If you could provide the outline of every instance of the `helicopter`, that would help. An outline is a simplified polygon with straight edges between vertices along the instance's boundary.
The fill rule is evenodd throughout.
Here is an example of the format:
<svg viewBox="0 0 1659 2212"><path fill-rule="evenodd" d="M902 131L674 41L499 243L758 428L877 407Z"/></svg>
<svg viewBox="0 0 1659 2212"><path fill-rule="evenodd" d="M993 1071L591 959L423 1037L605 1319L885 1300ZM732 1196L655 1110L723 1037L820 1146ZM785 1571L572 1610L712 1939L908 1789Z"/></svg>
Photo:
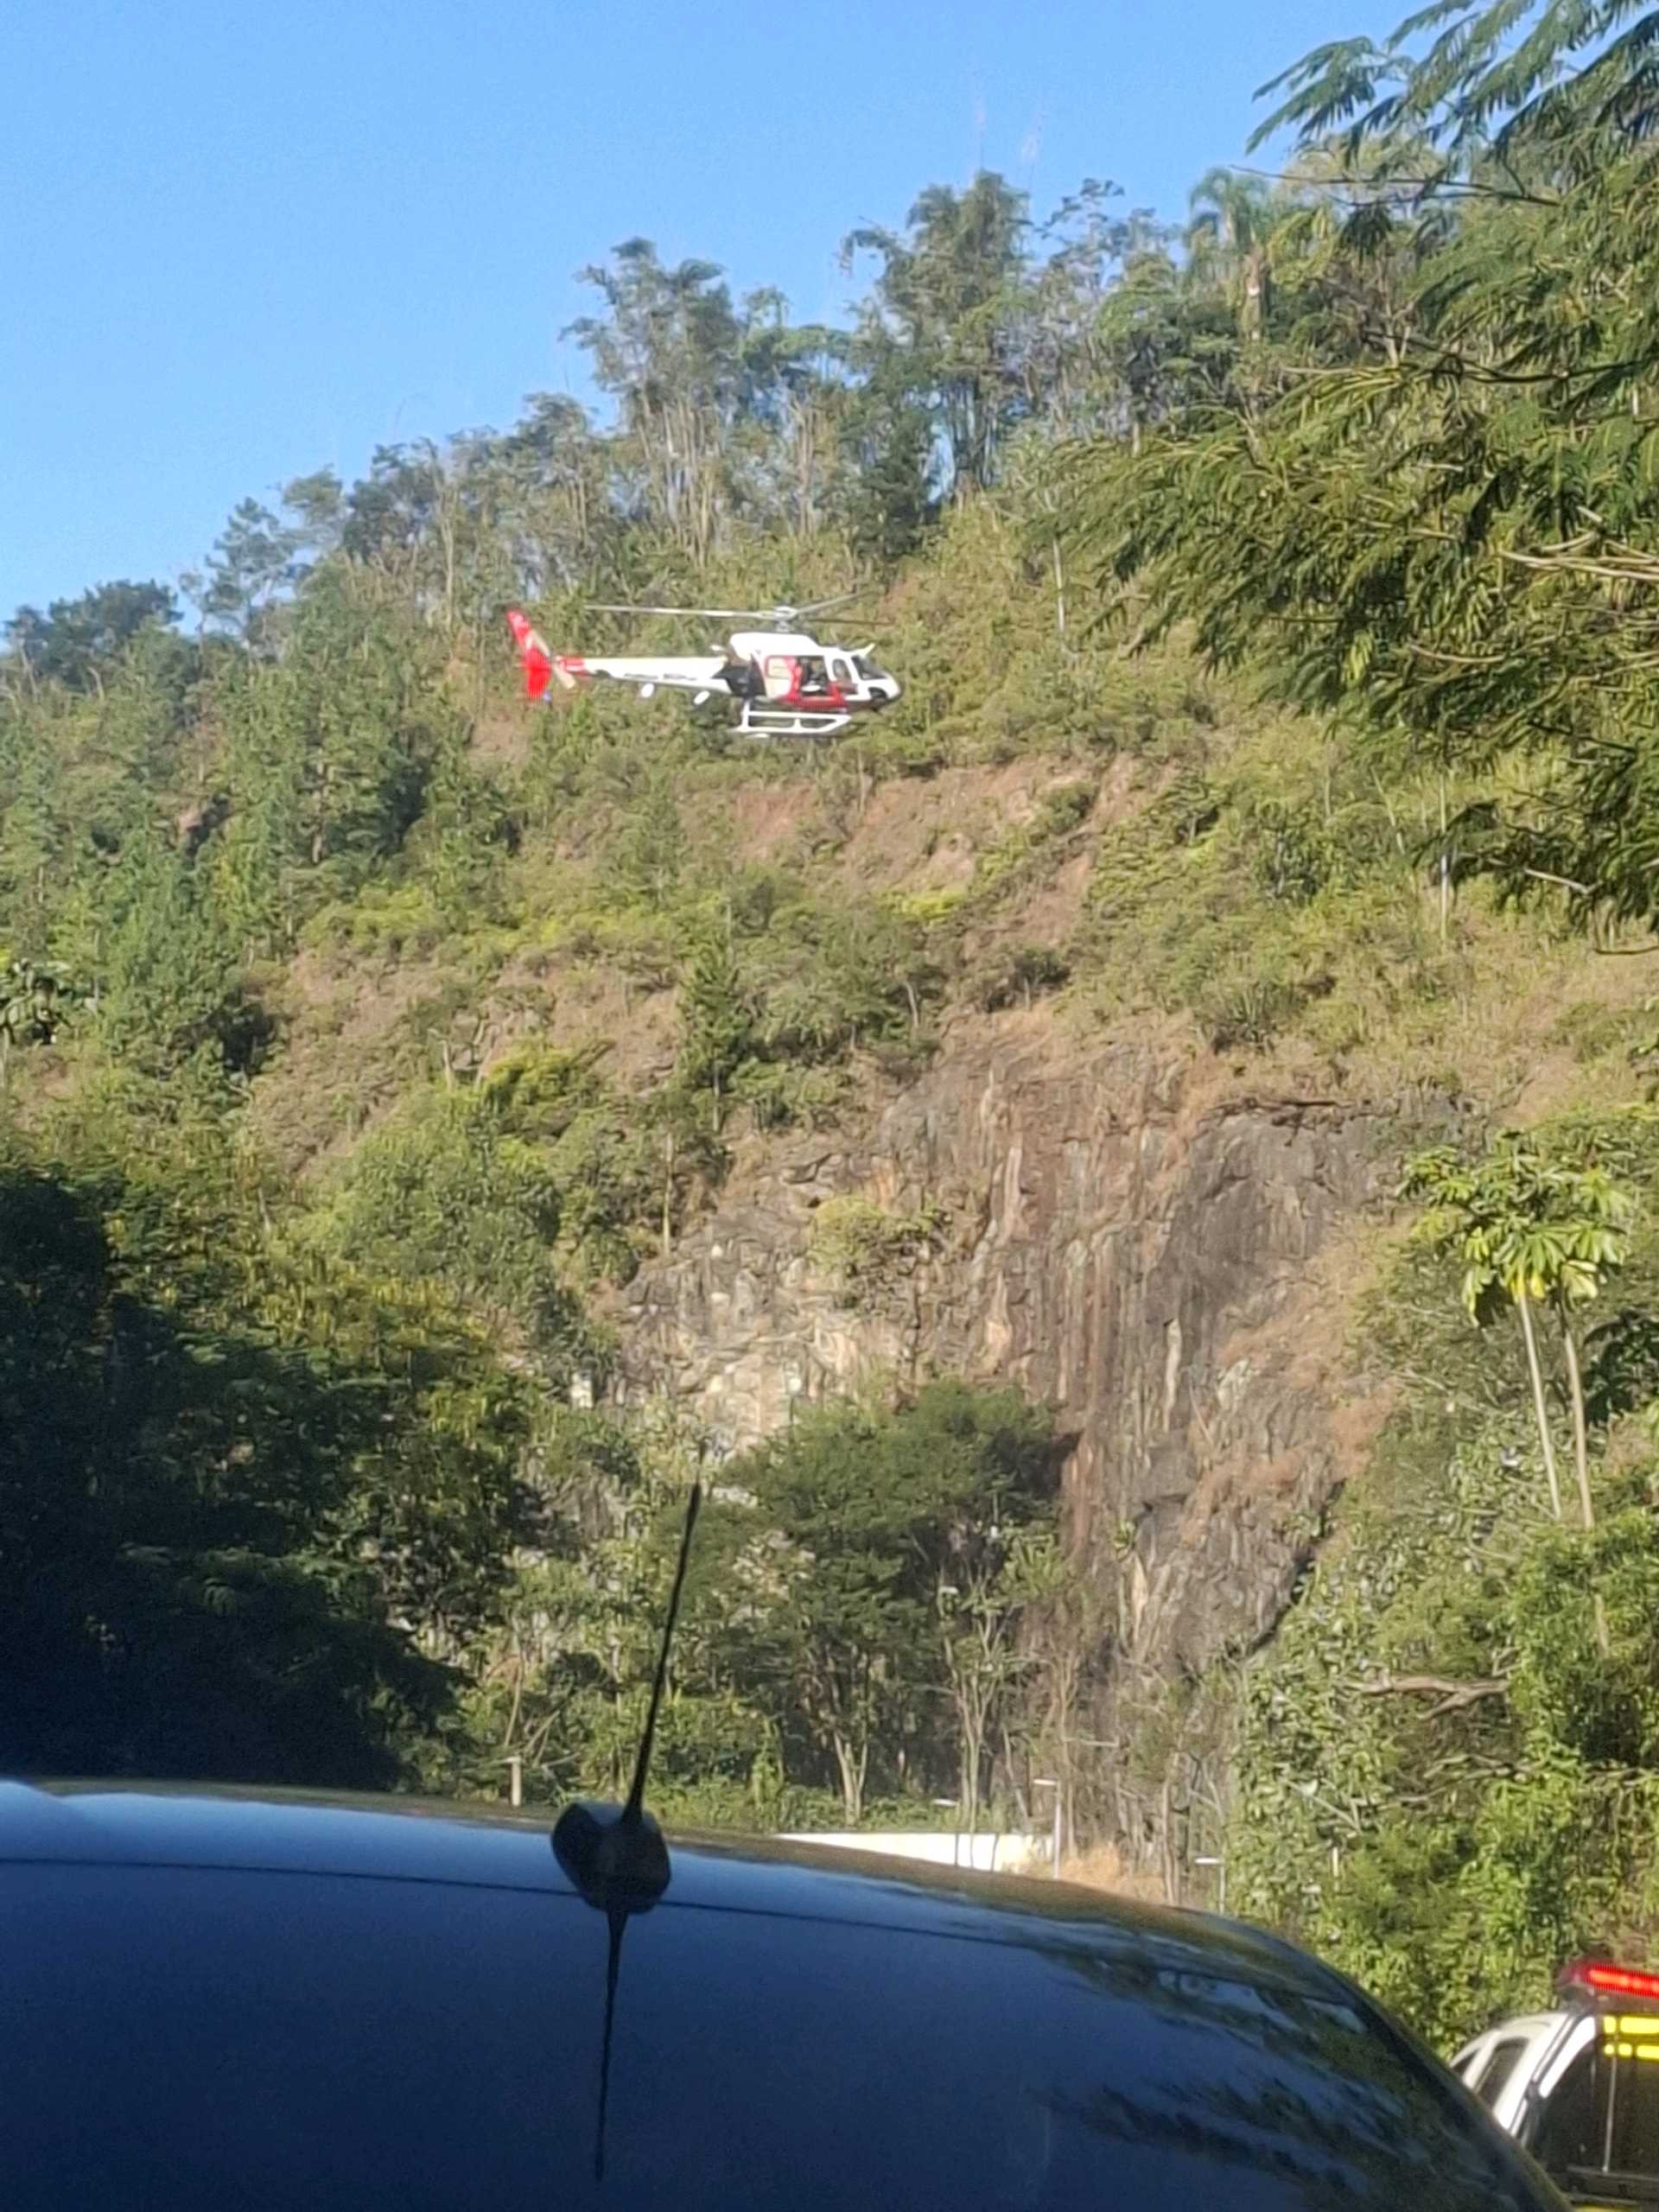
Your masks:
<svg viewBox="0 0 1659 2212"><path fill-rule="evenodd" d="M550 683L572 691L601 677L634 686L644 699L663 688L689 692L697 706L722 692L738 707L737 734L758 740L833 736L847 728L856 714L879 710L900 696L900 683L878 665L870 646L855 649L824 645L800 626L807 619L861 594L848 592L802 607L782 604L766 610L593 603L594 612L728 620L754 626L734 632L727 646L715 645L702 656L588 656L553 653L519 608L509 609L506 618L524 668L527 696L533 701L547 696Z"/></svg>

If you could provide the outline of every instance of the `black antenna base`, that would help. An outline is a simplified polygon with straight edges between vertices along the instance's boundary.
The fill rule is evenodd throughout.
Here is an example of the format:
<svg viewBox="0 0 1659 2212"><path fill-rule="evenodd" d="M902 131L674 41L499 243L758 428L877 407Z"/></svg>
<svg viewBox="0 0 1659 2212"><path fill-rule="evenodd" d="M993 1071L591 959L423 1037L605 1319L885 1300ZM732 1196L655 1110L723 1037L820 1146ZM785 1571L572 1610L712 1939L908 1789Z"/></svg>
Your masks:
<svg viewBox="0 0 1659 2212"><path fill-rule="evenodd" d="M587 1903L608 1914L626 1915L649 1910L667 1890L671 1872L669 1852L660 1827L652 1815L636 1808L595 1801L576 1801L565 1808L554 1828L552 1846L561 1868Z"/></svg>

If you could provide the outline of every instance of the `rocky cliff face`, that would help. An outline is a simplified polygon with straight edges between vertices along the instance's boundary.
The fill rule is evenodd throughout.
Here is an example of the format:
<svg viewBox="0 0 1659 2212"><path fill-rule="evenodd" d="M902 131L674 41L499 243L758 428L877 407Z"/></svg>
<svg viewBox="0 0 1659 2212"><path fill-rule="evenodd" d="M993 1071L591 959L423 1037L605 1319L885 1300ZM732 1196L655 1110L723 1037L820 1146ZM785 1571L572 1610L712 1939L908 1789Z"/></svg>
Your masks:
<svg viewBox="0 0 1659 2212"><path fill-rule="evenodd" d="M1039 1019L1015 1018L946 1054L858 1140L800 1140L734 1179L716 1214L631 1286L624 1325L624 1391L667 1389L741 1446L788 1420L791 1399L846 1391L893 1370L1015 1380L1056 1406L1072 1445L1065 1479L1071 1532L1106 1592L1112 1671L1137 1677L1189 1675L1271 1630L1366 1426L1342 1369L1344 1323L1328 1278L1370 1179L1366 1129L1336 1109L1306 1101L1204 1102L1189 1062L1146 1046L1078 1050ZM947 1212L937 1248L855 1302L813 1253L814 1211L827 1198L855 1192L896 1211L933 1201Z"/></svg>

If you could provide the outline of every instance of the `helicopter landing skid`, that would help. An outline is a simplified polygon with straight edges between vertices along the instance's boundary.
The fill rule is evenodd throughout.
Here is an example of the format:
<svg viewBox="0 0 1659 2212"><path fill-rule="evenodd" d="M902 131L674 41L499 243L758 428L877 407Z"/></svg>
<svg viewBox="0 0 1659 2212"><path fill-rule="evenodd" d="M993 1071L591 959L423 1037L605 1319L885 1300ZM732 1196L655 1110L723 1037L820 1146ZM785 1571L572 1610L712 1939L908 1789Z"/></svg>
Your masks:
<svg viewBox="0 0 1659 2212"><path fill-rule="evenodd" d="M852 717L849 713L833 711L819 712L761 706L745 701L736 728L738 734L760 740L798 737L830 737L849 726Z"/></svg>

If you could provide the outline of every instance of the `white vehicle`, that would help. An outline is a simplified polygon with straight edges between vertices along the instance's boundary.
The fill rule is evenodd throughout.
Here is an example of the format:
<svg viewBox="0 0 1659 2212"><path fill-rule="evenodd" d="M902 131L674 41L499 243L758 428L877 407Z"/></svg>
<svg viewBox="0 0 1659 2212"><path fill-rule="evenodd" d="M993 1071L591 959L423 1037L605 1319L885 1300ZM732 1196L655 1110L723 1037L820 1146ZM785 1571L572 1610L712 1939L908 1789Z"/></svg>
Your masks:
<svg viewBox="0 0 1659 2212"><path fill-rule="evenodd" d="M855 649L823 644L798 626L803 618L839 601L825 601L803 609L783 606L770 611L600 605L597 611L647 615L690 615L754 623L701 656L595 656L552 652L520 610L510 609L506 617L524 668L527 696L533 701L547 696L550 683L571 691L603 678L631 685L645 699L660 688L689 692L696 705L719 695L739 705L738 732L758 738L830 736L847 728L855 714L876 711L900 696L901 684L876 664L870 646Z"/></svg>
<svg viewBox="0 0 1659 2212"><path fill-rule="evenodd" d="M1469 2042L1452 2060L1452 2069L1575 2204L1594 2208L1659 2207L1659 1975L1598 1961L1580 1961L1561 1974L1554 2010L1507 2018Z"/></svg>

